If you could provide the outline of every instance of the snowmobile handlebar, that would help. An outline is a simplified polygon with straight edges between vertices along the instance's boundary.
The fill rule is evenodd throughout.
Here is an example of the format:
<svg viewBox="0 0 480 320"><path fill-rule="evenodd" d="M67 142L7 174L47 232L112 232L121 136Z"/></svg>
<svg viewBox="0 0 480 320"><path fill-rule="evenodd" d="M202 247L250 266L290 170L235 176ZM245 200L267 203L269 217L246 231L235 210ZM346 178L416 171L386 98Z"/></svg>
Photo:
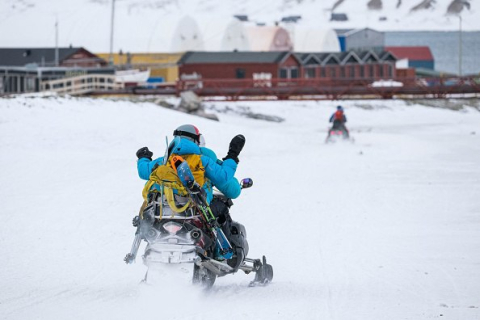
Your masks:
<svg viewBox="0 0 480 320"><path fill-rule="evenodd" d="M245 178L240 181L241 190L242 189L244 189L249 188L253 186L253 180L250 178Z"/></svg>

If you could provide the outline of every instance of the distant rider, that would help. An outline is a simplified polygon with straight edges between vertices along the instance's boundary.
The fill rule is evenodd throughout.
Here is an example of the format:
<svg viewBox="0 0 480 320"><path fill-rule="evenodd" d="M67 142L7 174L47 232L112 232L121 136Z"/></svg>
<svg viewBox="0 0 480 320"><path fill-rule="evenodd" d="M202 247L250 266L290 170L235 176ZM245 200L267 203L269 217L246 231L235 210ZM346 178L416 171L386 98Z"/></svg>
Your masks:
<svg viewBox="0 0 480 320"><path fill-rule="evenodd" d="M341 130L346 138L350 137L349 136L349 132L345 125L347 121L346 116L345 116L343 107L339 105L337 108L336 112L332 114L329 120L331 124L333 121L333 125L329 132L329 136L331 130Z"/></svg>

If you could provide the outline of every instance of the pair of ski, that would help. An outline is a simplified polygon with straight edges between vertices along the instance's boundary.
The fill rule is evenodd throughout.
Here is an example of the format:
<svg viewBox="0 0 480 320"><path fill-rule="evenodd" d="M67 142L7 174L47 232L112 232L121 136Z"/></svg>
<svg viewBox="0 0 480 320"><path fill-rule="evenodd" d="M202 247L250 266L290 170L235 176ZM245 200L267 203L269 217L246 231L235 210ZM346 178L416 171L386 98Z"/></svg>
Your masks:
<svg viewBox="0 0 480 320"><path fill-rule="evenodd" d="M179 178L183 185L187 190L194 205L200 212L209 230L214 236L216 244L215 251L215 257L222 259L231 259L233 255L233 249L220 226L206 200L205 191L199 184L195 182L194 177L187 162L180 155L173 155L170 161Z"/></svg>

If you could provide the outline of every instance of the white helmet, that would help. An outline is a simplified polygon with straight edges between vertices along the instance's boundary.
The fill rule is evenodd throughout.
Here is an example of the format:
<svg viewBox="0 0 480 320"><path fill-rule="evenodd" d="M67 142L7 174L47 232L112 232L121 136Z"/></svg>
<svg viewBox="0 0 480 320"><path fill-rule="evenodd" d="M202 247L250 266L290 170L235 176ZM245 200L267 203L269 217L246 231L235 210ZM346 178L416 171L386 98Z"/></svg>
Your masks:
<svg viewBox="0 0 480 320"><path fill-rule="evenodd" d="M200 145L202 136L198 128L193 125L189 124L185 124L178 127L173 133L174 136L178 136L186 138L194 142L198 145Z"/></svg>

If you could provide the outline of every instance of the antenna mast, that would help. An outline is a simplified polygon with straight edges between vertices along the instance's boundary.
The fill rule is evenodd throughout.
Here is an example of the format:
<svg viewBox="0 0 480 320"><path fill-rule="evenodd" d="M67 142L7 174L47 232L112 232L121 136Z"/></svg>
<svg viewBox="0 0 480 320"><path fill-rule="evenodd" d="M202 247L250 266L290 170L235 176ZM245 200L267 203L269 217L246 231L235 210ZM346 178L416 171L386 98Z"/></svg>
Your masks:
<svg viewBox="0 0 480 320"><path fill-rule="evenodd" d="M112 0L111 20L111 24L110 41L110 48L109 61L110 65L113 65L113 44L114 26L114 14L115 4L115 0Z"/></svg>
<svg viewBox="0 0 480 320"><path fill-rule="evenodd" d="M58 67L59 63L59 55L58 38L58 17L56 17L55 24L55 66Z"/></svg>

